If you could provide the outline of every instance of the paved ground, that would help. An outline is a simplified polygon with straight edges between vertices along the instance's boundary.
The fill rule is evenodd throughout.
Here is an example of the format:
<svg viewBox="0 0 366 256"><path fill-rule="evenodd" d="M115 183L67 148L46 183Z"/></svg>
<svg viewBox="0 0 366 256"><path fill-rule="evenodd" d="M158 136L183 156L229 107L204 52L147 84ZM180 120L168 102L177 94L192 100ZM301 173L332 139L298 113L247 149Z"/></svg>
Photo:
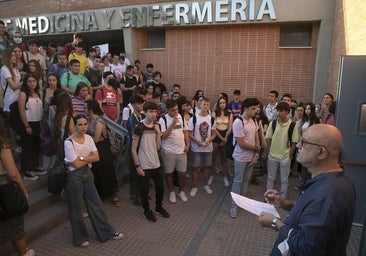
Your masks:
<svg viewBox="0 0 366 256"><path fill-rule="evenodd" d="M87 248L80 248L72 246L70 225L68 221L48 232L38 239L30 244L29 247L35 249L38 256L61 255L96 255L165 256L188 256L192 255L201 256L244 255L249 256L268 255L277 236L276 232L267 228L263 228L258 224L256 216L242 210L236 219L231 219L228 215L228 210L230 199L229 190L223 187L222 176L216 175L212 188L214 193L208 196L201 188L195 198L190 198L186 204L178 200L176 204L168 203L166 192L164 207L172 214L169 219L158 217L157 223L151 223L142 217L142 208L131 205L128 201L128 185L122 186L119 194L122 200L121 208L116 208L108 201L103 202L109 220L114 227L126 235L121 241L108 241L102 244L97 240L89 221L86 219L90 232L90 241L91 245ZM358 255L358 250L361 234L361 228L355 226L352 231L352 236L349 246L347 255L352 256ZM261 200L264 190L266 176L262 176L258 186L250 185L249 190L254 199ZM289 197L294 198L297 193L291 188ZM187 178L187 193L191 187L191 181ZM296 185L296 179L292 178L292 186ZM287 213L280 211L281 216L285 217ZM154 193L150 192L153 198Z"/></svg>

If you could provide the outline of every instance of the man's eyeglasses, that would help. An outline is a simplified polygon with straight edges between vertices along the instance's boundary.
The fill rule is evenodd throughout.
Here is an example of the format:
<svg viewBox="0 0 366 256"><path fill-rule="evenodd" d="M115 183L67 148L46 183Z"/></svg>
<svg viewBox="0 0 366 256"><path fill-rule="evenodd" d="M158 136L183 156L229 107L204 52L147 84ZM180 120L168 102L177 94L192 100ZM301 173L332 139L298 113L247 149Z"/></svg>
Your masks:
<svg viewBox="0 0 366 256"><path fill-rule="evenodd" d="M302 148L304 144L314 145L315 146L323 147L327 150L325 151L328 151L327 147L324 145L322 145L320 144L307 141L303 138L300 138L299 142L298 142L301 147Z"/></svg>

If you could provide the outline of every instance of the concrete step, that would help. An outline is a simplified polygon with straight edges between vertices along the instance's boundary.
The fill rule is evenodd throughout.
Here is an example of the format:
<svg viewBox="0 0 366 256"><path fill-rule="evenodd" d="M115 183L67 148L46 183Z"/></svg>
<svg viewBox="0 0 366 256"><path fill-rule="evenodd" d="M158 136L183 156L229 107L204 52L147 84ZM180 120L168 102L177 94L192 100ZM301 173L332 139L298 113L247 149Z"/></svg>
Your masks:
<svg viewBox="0 0 366 256"><path fill-rule="evenodd" d="M67 219L68 215L67 207L66 203L61 196L53 195L48 192L47 187L47 175L43 176L40 176L40 179L36 181L24 181L29 194L28 204L29 202L29 211L24 216L24 222L27 241L28 243L36 239L53 228L59 225ZM11 243L9 243L0 247L1 255L14 255L14 249Z"/></svg>

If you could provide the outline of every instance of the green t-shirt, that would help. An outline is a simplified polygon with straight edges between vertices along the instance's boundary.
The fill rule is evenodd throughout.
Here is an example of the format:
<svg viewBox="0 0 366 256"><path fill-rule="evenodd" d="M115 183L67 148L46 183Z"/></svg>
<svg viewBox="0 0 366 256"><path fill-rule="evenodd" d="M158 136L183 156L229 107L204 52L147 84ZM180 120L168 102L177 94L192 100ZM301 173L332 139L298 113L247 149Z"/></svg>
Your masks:
<svg viewBox="0 0 366 256"><path fill-rule="evenodd" d="M76 87L79 82L83 82L89 86L92 84L90 82L84 75L80 74L75 74L71 72L67 72L63 74L62 75L60 80L61 82L61 86L64 86L69 88L74 91L75 91Z"/></svg>

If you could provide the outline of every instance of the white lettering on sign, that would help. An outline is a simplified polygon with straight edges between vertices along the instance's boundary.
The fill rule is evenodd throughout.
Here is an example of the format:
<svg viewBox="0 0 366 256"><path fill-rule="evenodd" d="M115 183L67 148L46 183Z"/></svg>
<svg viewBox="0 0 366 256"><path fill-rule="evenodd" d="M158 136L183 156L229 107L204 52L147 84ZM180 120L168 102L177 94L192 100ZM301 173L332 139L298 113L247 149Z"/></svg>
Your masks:
<svg viewBox="0 0 366 256"><path fill-rule="evenodd" d="M174 3L167 3L158 5L119 7L99 10L82 11L73 13L62 13L50 15L44 15L28 17L22 17L4 20L8 31L15 30L19 30L26 35L49 34L83 31L109 30L133 27L141 28L146 27L176 26L183 25L200 25L229 23L242 23L250 21L261 21L265 16L269 19L266 21L276 20L276 15L272 0L214 0L210 1L189 1Z"/></svg>

